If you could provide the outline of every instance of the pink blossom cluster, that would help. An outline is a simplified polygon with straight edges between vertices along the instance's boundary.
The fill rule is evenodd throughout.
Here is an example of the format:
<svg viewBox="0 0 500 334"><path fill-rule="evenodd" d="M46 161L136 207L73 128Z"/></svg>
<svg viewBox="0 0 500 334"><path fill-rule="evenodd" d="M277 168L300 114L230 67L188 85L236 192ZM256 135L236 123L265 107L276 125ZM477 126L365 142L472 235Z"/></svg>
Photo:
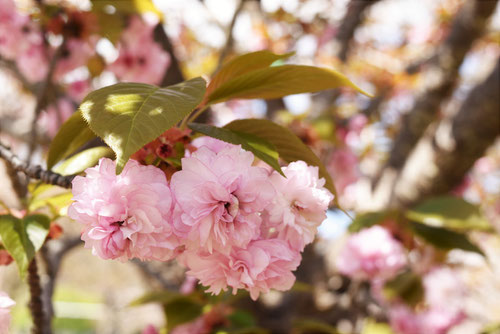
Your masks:
<svg viewBox="0 0 500 334"><path fill-rule="evenodd" d="M9 332L9 327L11 319L10 308L14 306L16 304L5 292L1 291L0 292L0 334L8 334Z"/></svg>
<svg viewBox="0 0 500 334"><path fill-rule="evenodd" d="M153 33L154 25L147 23L138 16L132 16L127 28L123 33L118 49L119 55L115 62L109 65L108 69L116 75L119 80L124 81L140 82L151 84L158 84L163 76L170 63L170 55L161 48L153 39Z"/></svg>
<svg viewBox="0 0 500 334"><path fill-rule="evenodd" d="M404 248L400 242L394 239L390 232L386 229L378 225L365 229L349 237L344 247L337 258L336 264L339 271L344 274L353 278L360 279L386 279L391 278L407 264L407 259Z"/></svg>
<svg viewBox="0 0 500 334"><path fill-rule="evenodd" d="M301 161L294 162L283 168L286 178L274 171L253 165L255 158L252 153L242 150L240 146L229 144L206 138L192 142L198 149L182 159L182 169L173 174L169 184L164 174L158 167L141 165L133 160L129 161L120 175L115 175L115 163L104 157L96 167L87 169L85 177L77 176L73 182L74 201L68 212L69 216L83 224L82 238L93 253L103 258L124 260L136 257L143 260L168 260L174 257L188 268L187 274L197 279L214 294L232 288L234 294L239 289L248 290L253 299L270 289L287 290L293 285L295 278L292 272L298 267L304 247L313 241L317 228L325 218L328 206L333 197L324 186L326 180L318 178L318 167L311 167Z"/></svg>
<svg viewBox="0 0 500 334"><path fill-rule="evenodd" d="M0 0L0 55L10 60L15 61L22 74L30 81L35 82L44 78L48 71L48 63L44 48L42 35L38 27L30 18L30 17L19 12L13 0Z"/></svg>

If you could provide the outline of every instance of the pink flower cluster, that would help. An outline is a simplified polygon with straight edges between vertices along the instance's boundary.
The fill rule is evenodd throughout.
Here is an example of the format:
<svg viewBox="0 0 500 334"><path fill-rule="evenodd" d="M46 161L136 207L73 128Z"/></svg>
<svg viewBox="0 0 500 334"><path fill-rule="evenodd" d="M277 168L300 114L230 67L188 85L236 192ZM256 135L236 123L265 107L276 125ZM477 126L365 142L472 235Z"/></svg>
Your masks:
<svg viewBox="0 0 500 334"><path fill-rule="evenodd" d="M153 39L153 32L154 26L145 22L138 16L132 16L128 27L123 33L119 47L119 55L115 62L109 65L108 69L116 75L120 81L125 81L140 82L151 84L158 84L163 76L170 63L170 55L161 48Z"/></svg>
<svg viewBox="0 0 500 334"><path fill-rule="evenodd" d="M178 261L188 268L188 275L196 278L214 294L232 287L234 294L239 289L248 290L253 299L270 289L287 290L293 285L295 278L292 272L298 267L304 247L313 241L318 226L324 220L326 210L333 197L324 187L325 180L318 177L318 169L299 160L283 168L286 178L277 173L254 165L254 156L240 147L211 139L193 141L199 148L182 159L182 170L173 174L169 185L163 172L156 167L139 165L136 161L130 160L120 175L115 175L115 165L110 159L102 159L97 167L87 169L86 177L76 177L73 183L74 201L67 214L84 225L82 238L94 253L105 259L127 259L135 257L145 260L168 260L177 256Z"/></svg>
<svg viewBox="0 0 500 334"><path fill-rule="evenodd" d="M9 332L9 327L11 318L10 309L12 307L16 304L5 292L1 291L0 292L0 334L8 334Z"/></svg>
<svg viewBox="0 0 500 334"><path fill-rule="evenodd" d="M385 279L394 277L395 274L407 264L407 259L402 244L393 238L391 234L383 227L377 225L372 227L364 229L357 233L350 236L344 247L339 254L336 264L339 271L344 274L353 278L362 279L369 279L380 278Z"/></svg>
<svg viewBox="0 0 500 334"><path fill-rule="evenodd" d="M14 0L0 0L0 55L10 60L15 61L23 75L29 80L33 82L39 81L45 77L48 71L48 65L47 56L44 51L42 35L35 23L31 21L28 15L21 14L17 9Z"/></svg>

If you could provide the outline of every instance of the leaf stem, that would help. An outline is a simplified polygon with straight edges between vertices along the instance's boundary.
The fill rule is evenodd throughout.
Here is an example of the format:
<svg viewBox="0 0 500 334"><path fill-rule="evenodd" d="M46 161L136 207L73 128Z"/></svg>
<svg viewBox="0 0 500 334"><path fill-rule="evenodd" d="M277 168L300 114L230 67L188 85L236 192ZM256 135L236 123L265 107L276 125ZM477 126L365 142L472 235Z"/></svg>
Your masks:
<svg viewBox="0 0 500 334"><path fill-rule="evenodd" d="M184 118L180 126L181 131L182 130L186 128L187 124L192 122L202 114L202 113L210 106L206 105L201 108L196 110L195 111Z"/></svg>

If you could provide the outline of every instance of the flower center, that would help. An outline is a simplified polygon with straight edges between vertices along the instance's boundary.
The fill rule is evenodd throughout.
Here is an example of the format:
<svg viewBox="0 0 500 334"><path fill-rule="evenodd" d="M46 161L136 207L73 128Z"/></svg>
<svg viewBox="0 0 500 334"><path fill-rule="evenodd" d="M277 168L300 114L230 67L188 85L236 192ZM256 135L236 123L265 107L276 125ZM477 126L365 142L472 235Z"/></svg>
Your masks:
<svg viewBox="0 0 500 334"><path fill-rule="evenodd" d="M239 202L237 198L237 197L232 194L231 193L229 201L225 202L221 202L224 203L224 208L223 219L227 222L232 222L237 215L238 215L239 207Z"/></svg>

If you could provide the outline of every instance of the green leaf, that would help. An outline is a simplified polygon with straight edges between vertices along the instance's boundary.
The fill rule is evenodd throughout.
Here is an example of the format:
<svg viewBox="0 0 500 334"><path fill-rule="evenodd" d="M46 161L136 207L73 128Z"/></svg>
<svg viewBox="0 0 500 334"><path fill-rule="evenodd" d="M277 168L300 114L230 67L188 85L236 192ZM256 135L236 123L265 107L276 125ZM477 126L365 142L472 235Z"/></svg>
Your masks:
<svg viewBox="0 0 500 334"><path fill-rule="evenodd" d="M182 297L174 300L164 305L164 310L167 320L167 331L169 331L176 326L194 320L202 314L202 305L201 305L186 297Z"/></svg>
<svg viewBox="0 0 500 334"><path fill-rule="evenodd" d="M92 4L92 11L105 11L105 7L110 6L114 7L117 11L122 13L129 14L135 14L152 13L156 14L160 18L162 18L162 13L154 4L152 0L91 0Z"/></svg>
<svg viewBox="0 0 500 334"><path fill-rule="evenodd" d="M355 219L353 221L348 228L349 232L354 233L359 231L364 228L368 228L377 224L381 223L390 218L394 216L394 212L386 211L381 211L379 212L369 212L356 215Z"/></svg>
<svg viewBox="0 0 500 334"><path fill-rule="evenodd" d="M255 154L260 159L268 164L281 174L284 175L278 162L278 158L279 156L274 145L267 141L251 134L240 132L199 123L190 123L188 126L193 130L223 141L233 144L242 146L242 148Z"/></svg>
<svg viewBox="0 0 500 334"><path fill-rule="evenodd" d="M149 292L142 296L136 299L129 304L129 306L138 306L150 303L157 303L166 304L178 298L184 297L186 296L174 291L163 290L161 291L157 291Z"/></svg>
<svg viewBox="0 0 500 334"><path fill-rule="evenodd" d="M485 256L481 249L471 242L465 234L438 227L434 227L419 223L414 222L410 222L410 226L414 232L416 234L425 241L433 245L438 248L445 250L458 249L477 253Z"/></svg>
<svg viewBox="0 0 500 334"><path fill-rule="evenodd" d="M207 88L206 95L208 96L223 84L241 75L258 69L267 68L277 60L289 58L294 53L290 53L279 55L275 54L267 50L262 50L238 56L226 62L216 74L212 78Z"/></svg>
<svg viewBox="0 0 500 334"><path fill-rule="evenodd" d="M38 214L34 214L24 217L22 220L26 230L27 235L29 239L33 246L35 253L41 248L48 234L50 227L50 219L46 215Z"/></svg>
<svg viewBox="0 0 500 334"><path fill-rule="evenodd" d="M22 280L24 279L26 271L35 254L42 246L48 233L50 222L47 216L41 215L34 215L28 216L23 219L19 219L11 215L0 215L0 235L2 242L6 249L16 262Z"/></svg>
<svg viewBox="0 0 500 334"><path fill-rule="evenodd" d="M80 106L83 117L88 121L90 128L110 146L117 155L117 164L116 173L120 173L131 155L180 121L194 109L202 100L205 90L205 81L200 77L175 85L163 88L145 84L135 83L120 83L97 90L91 93L85 98Z"/></svg>
<svg viewBox="0 0 500 334"><path fill-rule="evenodd" d="M96 136L88 126L80 112L75 112L61 127L51 143L48 154L47 163L47 168L50 169L57 163L73 153L85 143L96 137Z"/></svg>
<svg viewBox="0 0 500 334"><path fill-rule="evenodd" d="M114 153L109 147L101 146L88 149L78 153L65 161L54 169L54 171L62 175L69 175L78 174L82 172L86 169L94 166L98 163L100 158L105 157L112 158L114 157Z"/></svg>
<svg viewBox="0 0 500 334"><path fill-rule="evenodd" d="M373 319L368 318L370 319L365 319L363 326L363 328L361 334L394 334L389 324L385 323L381 323L377 322Z"/></svg>
<svg viewBox="0 0 500 334"><path fill-rule="evenodd" d="M242 74L225 82L208 94L206 101L207 105L221 102L236 98L241 99L271 99L299 93L309 93L341 87L350 87L366 95L371 96L363 91L342 74L331 69L300 65L282 65L258 69Z"/></svg>
<svg viewBox="0 0 500 334"><path fill-rule="evenodd" d="M338 206L336 191L331 177L323 164L313 151L306 145L293 133L288 129L281 126L271 121L263 119L244 119L234 121L226 125L224 128L241 133L250 134L267 141L275 146L280 158L287 162L291 162L299 160L304 160L307 164L319 167L319 176L324 178L326 182L325 186L331 193L335 195L334 201Z"/></svg>
<svg viewBox="0 0 500 334"><path fill-rule="evenodd" d="M491 230L492 228L485 217L481 213L480 208L460 198L451 196L443 196L429 199L419 204L415 207L407 211L406 215L408 219L428 225L438 227L442 227L460 230L469 230L473 229L480 230Z"/></svg>
<svg viewBox="0 0 500 334"><path fill-rule="evenodd" d="M301 319L293 321L293 328L295 329L294 333L313 333L336 334L341 334L336 328L329 324L325 322L319 320L313 319Z"/></svg>
<svg viewBox="0 0 500 334"><path fill-rule="evenodd" d="M49 206L55 210L55 212L59 213L61 209L66 207L70 205L72 201L73 196L71 192L63 192L65 193L60 193L56 195L47 197L38 197L33 199L29 205L29 211L34 211L45 206Z"/></svg>
<svg viewBox="0 0 500 334"><path fill-rule="evenodd" d="M409 305L412 306L416 306L423 299L424 295L424 289L421 277L412 272L408 270L398 275L394 278L384 284L383 293L388 300L391 300L399 298Z"/></svg>
<svg viewBox="0 0 500 334"><path fill-rule="evenodd" d="M256 321L254 317L251 313L241 310L237 310L227 317L231 324L232 329L233 328L238 328L253 327L257 325Z"/></svg>

